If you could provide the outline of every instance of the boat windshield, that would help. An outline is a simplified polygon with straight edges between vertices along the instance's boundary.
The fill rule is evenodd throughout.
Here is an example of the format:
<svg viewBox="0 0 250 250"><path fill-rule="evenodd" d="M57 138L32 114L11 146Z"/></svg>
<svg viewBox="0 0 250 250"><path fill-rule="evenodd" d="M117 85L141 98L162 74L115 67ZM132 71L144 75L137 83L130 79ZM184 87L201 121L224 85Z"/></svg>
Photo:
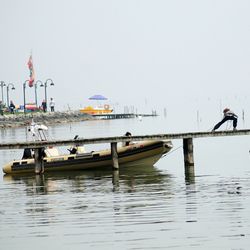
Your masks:
<svg viewBox="0 0 250 250"><path fill-rule="evenodd" d="M36 141L46 141L47 139L46 132L44 132L48 130L48 127L42 124L38 124L32 121L28 129L28 130L31 134L33 139Z"/></svg>

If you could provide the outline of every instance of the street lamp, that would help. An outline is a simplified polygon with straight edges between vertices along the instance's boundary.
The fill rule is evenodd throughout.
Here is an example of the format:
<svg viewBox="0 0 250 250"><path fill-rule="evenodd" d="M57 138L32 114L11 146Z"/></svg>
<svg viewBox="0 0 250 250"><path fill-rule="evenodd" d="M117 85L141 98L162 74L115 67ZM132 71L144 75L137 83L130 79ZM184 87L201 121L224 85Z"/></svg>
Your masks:
<svg viewBox="0 0 250 250"><path fill-rule="evenodd" d="M9 83L7 86L7 107L9 107L9 86L11 86L11 89L14 90L15 90L15 88L13 84L14 83Z"/></svg>
<svg viewBox="0 0 250 250"><path fill-rule="evenodd" d="M4 81L0 81L1 90L2 96L2 104L4 104L3 90L4 86L6 86L6 85Z"/></svg>
<svg viewBox="0 0 250 250"><path fill-rule="evenodd" d="M26 112L26 100L25 95L26 83L30 82L28 81L30 80L26 80L23 84L23 89L24 103L24 115Z"/></svg>
<svg viewBox="0 0 250 250"><path fill-rule="evenodd" d="M45 96L46 108L46 112L47 110L47 85L50 80L50 86L54 86L56 84L54 84L52 79L47 79L43 85L43 82L40 86L40 87L44 87L45 89Z"/></svg>
<svg viewBox="0 0 250 250"><path fill-rule="evenodd" d="M37 80L35 84L34 83L35 91L35 99L36 107L38 107L37 96L37 85L39 82L41 87L43 84L44 83L40 80Z"/></svg>

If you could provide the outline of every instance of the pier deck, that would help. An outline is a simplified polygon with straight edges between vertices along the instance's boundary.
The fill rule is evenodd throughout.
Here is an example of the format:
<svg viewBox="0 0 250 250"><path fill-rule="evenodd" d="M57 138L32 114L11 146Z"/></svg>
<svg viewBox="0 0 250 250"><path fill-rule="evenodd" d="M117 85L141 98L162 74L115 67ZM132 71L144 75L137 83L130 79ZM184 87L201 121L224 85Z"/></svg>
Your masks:
<svg viewBox="0 0 250 250"><path fill-rule="evenodd" d="M19 142L12 142L0 143L0 149L23 149L28 147L31 148L37 148L51 146L70 146L75 144L78 145L95 144L110 143L114 143L130 141L159 140L171 140L178 139L197 138L216 137L231 136L235 136L250 135L250 129L242 129L244 130L228 131L204 132L196 132L178 133L160 134L146 135L126 137L127 136L110 137L84 138L80 138L76 140L72 139L66 140L59 140L41 141Z"/></svg>

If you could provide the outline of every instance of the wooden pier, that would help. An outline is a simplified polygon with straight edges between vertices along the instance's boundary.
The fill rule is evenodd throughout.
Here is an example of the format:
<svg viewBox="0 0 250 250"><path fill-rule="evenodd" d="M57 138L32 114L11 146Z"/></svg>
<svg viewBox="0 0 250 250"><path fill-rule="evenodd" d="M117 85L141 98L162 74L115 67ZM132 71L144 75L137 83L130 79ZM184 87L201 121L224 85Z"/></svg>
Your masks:
<svg viewBox="0 0 250 250"><path fill-rule="evenodd" d="M95 114L91 116L102 119L127 119L141 117L150 117L157 116L157 114L156 113L148 114L143 114L127 113L120 113L114 114L116 113L113 113L109 114Z"/></svg>
<svg viewBox="0 0 250 250"><path fill-rule="evenodd" d="M20 149L31 148L35 150L35 160L36 164L35 173L43 173L43 159L42 152L44 148L51 146L68 146L77 145L75 146L90 144L100 144L107 143L111 145L111 149L113 162L113 168L117 170L119 167L117 151L117 143L121 142L134 141L159 140L169 140L182 139L183 143L184 163L186 176L194 175L194 168L193 145L193 138L199 138L233 136L250 135L250 129L243 129L245 130L227 131L205 132L172 133L168 134L159 134L138 136L134 136L126 137L128 136L110 137L88 138L79 138L76 140L72 139L68 140L60 140L40 141L22 142L0 143L0 149Z"/></svg>

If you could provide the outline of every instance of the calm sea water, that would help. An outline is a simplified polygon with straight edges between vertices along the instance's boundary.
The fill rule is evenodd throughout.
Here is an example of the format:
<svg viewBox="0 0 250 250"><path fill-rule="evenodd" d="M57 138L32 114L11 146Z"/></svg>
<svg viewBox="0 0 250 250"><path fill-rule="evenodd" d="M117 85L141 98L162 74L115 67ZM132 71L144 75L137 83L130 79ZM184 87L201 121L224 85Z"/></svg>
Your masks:
<svg viewBox="0 0 250 250"><path fill-rule="evenodd" d="M120 169L118 176L111 171L100 171L46 174L42 176L31 175L15 177L0 175L0 249L103 249L243 249L249 249L250 241L250 141L248 136L235 137L194 139L195 179L185 180L182 149L182 141L178 140L173 141L174 147L173 152L163 158L154 166L143 168ZM123 135L126 131L130 131L135 135L162 133L195 130L199 126L187 123L177 125L167 119L159 118L145 118L141 121L134 119L107 121L89 121L71 124L52 126L49 131L51 137L61 139L72 138L77 134L86 138L90 137ZM28 136L25 128L1 130L1 141L25 140ZM20 158L22 151L0 151L0 160L1 166L10 160ZM85 146L89 149L108 147L108 145ZM206 130L205 125L199 124L200 130ZM67 148L61 148L62 153Z"/></svg>

